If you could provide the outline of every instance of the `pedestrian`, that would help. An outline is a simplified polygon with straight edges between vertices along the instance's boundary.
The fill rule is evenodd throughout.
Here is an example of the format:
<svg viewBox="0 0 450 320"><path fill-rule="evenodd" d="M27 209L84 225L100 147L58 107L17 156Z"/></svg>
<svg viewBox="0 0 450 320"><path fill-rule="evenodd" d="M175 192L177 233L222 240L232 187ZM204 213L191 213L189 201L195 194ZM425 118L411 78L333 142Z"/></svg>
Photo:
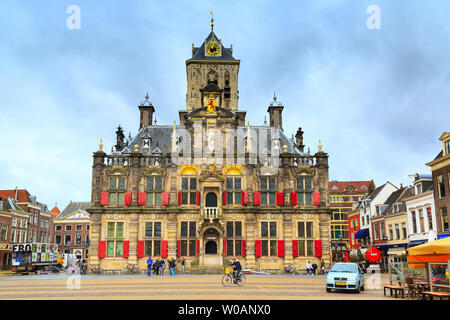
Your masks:
<svg viewBox="0 0 450 320"><path fill-rule="evenodd" d="M315 263L313 263L312 266L312 274L315 275L316 275L316 271L318 268L317 264Z"/></svg>
<svg viewBox="0 0 450 320"><path fill-rule="evenodd" d="M153 259L149 256L148 260L147 261L147 270L148 272L147 271L149 278L151 275L152 267L153 263Z"/></svg>
<svg viewBox="0 0 450 320"><path fill-rule="evenodd" d="M181 260L182 272L184 275L185 271L185 259L183 258Z"/></svg>
<svg viewBox="0 0 450 320"><path fill-rule="evenodd" d="M175 270L174 272L176 264L176 263L174 258L172 258L169 262L169 266L171 274L171 276L174 276L175 274Z"/></svg>
<svg viewBox="0 0 450 320"><path fill-rule="evenodd" d="M164 274L165 266L165 262L162 258L160 264L160 273L162 277Z"/></svg>
<svg viewBox="0 0 450 320"><path fill-rule="evenodd" d="M154 263L153 265L153 269L154 273L156 276L157 277L159 276L160 260L158 257L157 259Z"/></svg>
<svg viewBox="0 0 450 320"><path fill-rule="evenodd" d="M306 265L307 275L311 274L309 273L312 272L312 266L309 260Z"/></svg>

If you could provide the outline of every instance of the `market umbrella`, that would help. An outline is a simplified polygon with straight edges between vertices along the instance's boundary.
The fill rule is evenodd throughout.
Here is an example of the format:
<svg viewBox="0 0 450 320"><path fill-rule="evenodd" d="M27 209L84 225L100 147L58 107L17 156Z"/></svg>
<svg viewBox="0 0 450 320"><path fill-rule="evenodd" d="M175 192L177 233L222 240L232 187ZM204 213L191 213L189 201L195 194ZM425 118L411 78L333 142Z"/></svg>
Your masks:
<svg viewBox="0 0 450 320"><path fill-rule="evenodd" d="M446 262L450 260L450 237L430 242L424 244L407 249L408 255L408 263L414 263L437 262Z"/></svg>

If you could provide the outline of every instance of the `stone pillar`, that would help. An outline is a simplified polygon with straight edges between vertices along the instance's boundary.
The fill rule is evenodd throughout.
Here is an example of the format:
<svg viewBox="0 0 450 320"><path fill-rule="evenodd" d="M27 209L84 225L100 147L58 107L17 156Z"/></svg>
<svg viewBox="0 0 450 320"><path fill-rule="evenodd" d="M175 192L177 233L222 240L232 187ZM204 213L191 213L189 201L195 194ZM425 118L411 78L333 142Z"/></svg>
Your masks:
<svg viewBox="0 0 450 320"><path fill-rule="evenodd" d="M245 220L245 233L246 249L245 268L252 269L256 269L255 247L256 233L256 218L254 213L247 213Z"/></svg>
<svg viewBox="0 0 450 320"><path fill-rule="evenodd" d="M177 213L173 212L168 214L167 225L167 229L168 251L168 258L172 257L176 258L177 252Z"/></svg>
<svg viewBox="0 0 450 320"><path fill-rule="evenodd" d="M292 214L290 213L285 212L283 215L283 238L285 245L285 251L284 266L288 265L293 264L294 260L293 259L293 250L292 246L293 234L293 229Z"/></svg>
<svg viewBox="0 0 450 320"><path fill-rule="evenodd" d="M128 264L137 265L137 245L139 226L139 214L137 213L130 213L129 216L128 226L129 244L129 251Z"/></svg>
<svg viewBox="0 0 450 320"><path fill-rule="evenodd" d="M90 212L90 218L89 216L90 224L90 229L89 233L90 233L89 237L90 241L89 252L89 263L92 265L98 265L99 263L98 252L98 243L100 239L101 235L101 213L99 212Z"/></svg>
<svg viewBox="0 0 450 320"><path fill-rule="evenodd" d="M93 159L92 180L91 203L92 206L100 206L100 193L102 190L102 183L103 169L105 166L104 161L107 154L102 151L98 151L93 154Z"/></svg>

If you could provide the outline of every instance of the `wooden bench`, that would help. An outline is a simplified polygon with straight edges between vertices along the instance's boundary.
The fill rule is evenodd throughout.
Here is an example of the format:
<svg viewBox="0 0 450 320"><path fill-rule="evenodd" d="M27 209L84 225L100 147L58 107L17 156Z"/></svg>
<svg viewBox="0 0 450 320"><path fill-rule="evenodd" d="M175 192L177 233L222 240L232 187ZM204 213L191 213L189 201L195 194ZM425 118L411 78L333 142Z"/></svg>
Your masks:
<svg viewBox="0 0 450 320"><path fill-rule="evenodd" d="M402 295L402 298L404 298L404 288L403 286L389 285L385 285L384 288L384 296L386 296L386 289L390 289L390 296L394 295L393 294L393 290L395 293L395 297L396 299L398 295L397 294L398 291L401 291Z"/></svg>
<svg viewBox="0 0 450 320"><path fill-rule="evenodd" d="M423 300L426 300L426 296L430 296L430 300L433 300L433 297L439 297L439 300L442 300L443 297L447 297L450 301L450 293L448 292L438 292L426 291L421 292L421 293Z"/></svg>
<svg viewBox="0 0 450 320"><path fill-rule="evenodd" d="M267 272L271 274L274 272L277 274L279 274L280 270L278 269L261 269L262 272Z"/></svg>
<svg viewBox="0 0 450 320"><path fill-rule="evenodd" d="M113 269L104 269L102 270L104 275L106 275L107 272L110 272L113 276L114 272L118 272L119 276L121 272L121 270Z"/></svg>

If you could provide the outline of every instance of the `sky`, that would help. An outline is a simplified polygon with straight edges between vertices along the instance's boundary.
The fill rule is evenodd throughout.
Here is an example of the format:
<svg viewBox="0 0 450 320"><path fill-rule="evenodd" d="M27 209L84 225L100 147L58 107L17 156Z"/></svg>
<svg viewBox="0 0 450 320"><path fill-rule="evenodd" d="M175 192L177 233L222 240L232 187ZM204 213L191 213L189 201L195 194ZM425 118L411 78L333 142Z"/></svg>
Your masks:
<svg viewBox="0 0 450 320"><path fill-rule="evenodd" d="M382 0L224 1L130 1L47 0L37 1L3 0L0 5L0 132L2 143L0 154L0 189L25 188L41 202L53 207L56 202L61 211L71 201L90 201L92 177L92 153L98 150L99 139L103 138L104 150L109 151L115 142L115 131L119 124L134 136L139 128L139 104L148 92L155 108L158 124L171 124L178 119L178 110L185 109L186 89L185 61L192 56L192 43L199 47L210 32L210 11L214 11L215 33L226 47L233 45L233 56L241 61L239 76L239 110L247 110L247 119L253 125L262 125L274 92L283 104L283 129L288 138L300 127L304 130L304 144L316 153L319 137L329 157L329 180L373 180L377 186L389 181L397 185L410 185L413 181L407 176L416 173L432 173L425 164L434 159L441 149L439 137L444 131L450 131L450 40L449 1ZM80 7L80 29L69 29L66 24L73 12L66 13L70 4ZM368 29L367 24L373 13L366 10L372 5L379 7L380 29Z"/></svg>

